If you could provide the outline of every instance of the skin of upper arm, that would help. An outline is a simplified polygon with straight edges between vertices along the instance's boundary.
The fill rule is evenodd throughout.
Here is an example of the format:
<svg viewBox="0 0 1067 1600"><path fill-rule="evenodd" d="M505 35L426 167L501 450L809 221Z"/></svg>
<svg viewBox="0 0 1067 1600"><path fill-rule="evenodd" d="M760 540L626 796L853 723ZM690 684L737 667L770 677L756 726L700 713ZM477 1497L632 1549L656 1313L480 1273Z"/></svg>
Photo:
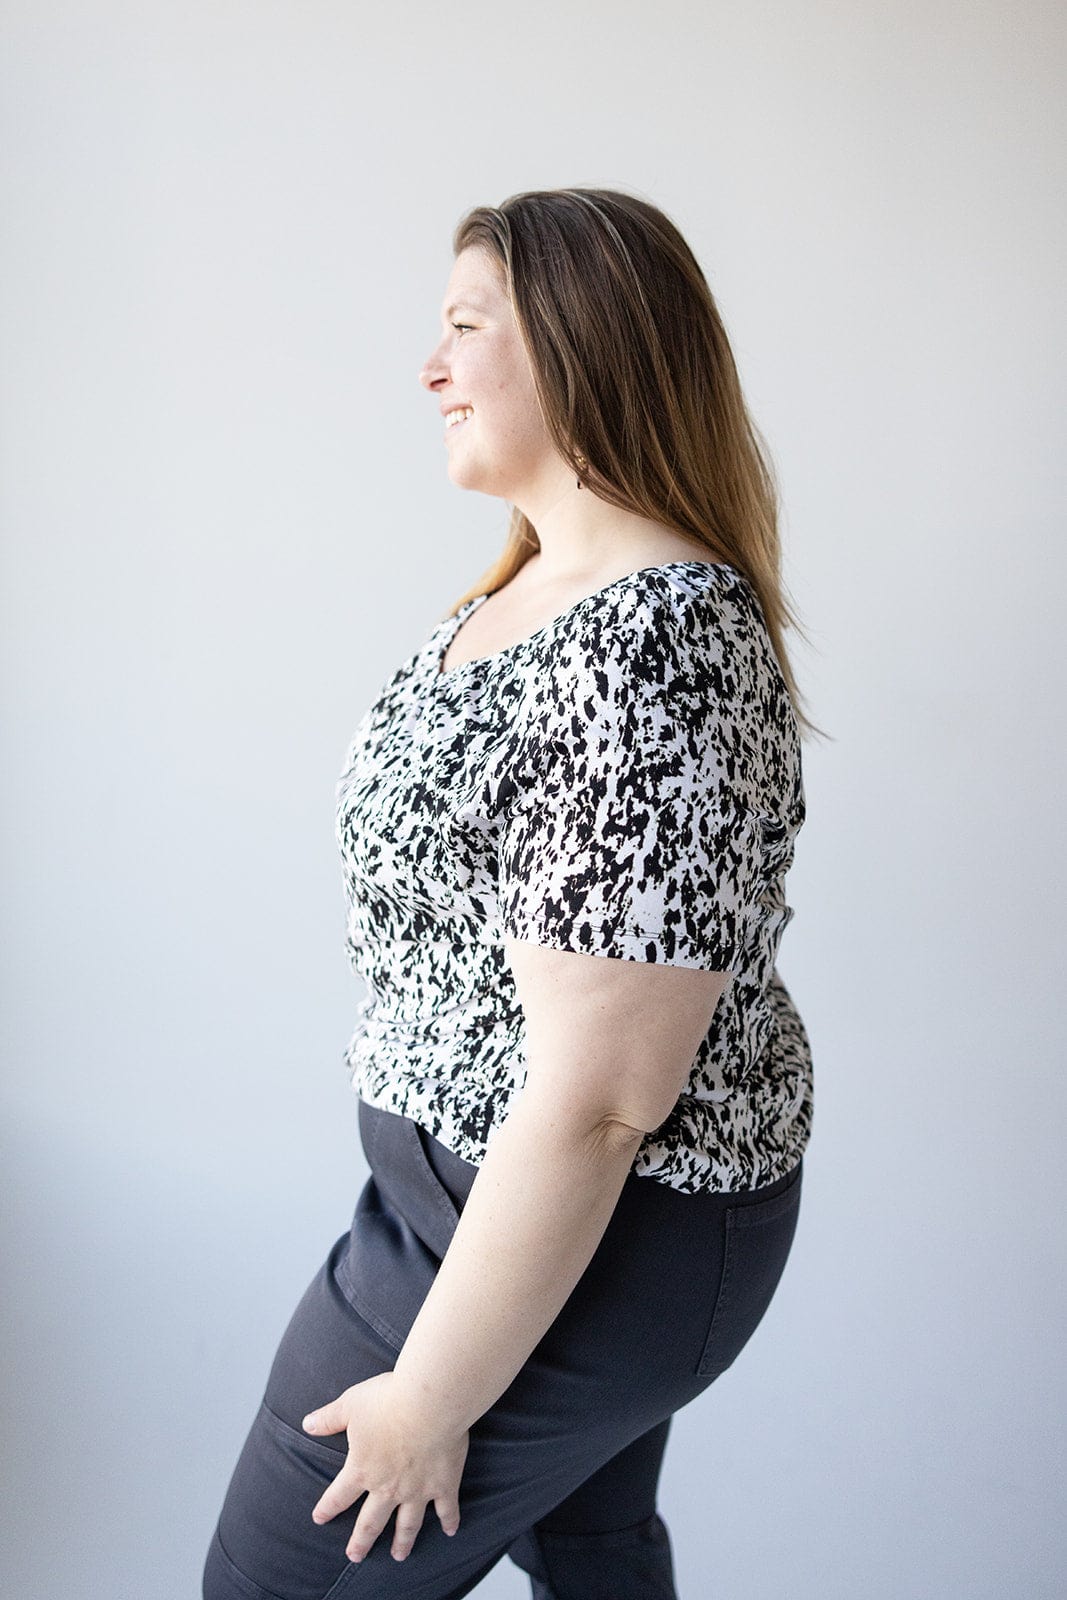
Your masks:
<svg viewBox="0 0 1067 1600"><path fill-rule="evenodd" d="M561 951L506 937L505 948L526 1022L527 1070L523 1095L594 1129L618 1127L625 1133L643 1136L665 1121L684 1087L698 1049L711 1024L716 1005L733 974Z"/></svg>

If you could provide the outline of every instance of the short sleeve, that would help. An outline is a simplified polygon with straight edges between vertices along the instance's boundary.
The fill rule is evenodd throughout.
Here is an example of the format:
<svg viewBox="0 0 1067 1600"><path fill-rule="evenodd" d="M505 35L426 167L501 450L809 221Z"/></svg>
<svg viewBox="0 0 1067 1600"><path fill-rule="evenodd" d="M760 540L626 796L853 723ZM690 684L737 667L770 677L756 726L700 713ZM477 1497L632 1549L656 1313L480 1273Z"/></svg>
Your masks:
<svg viewBox="0 0 1067 1600"><path fill-rule="evenodd" d="M760 889L763 839L757 786L740 715L745 680L735 632L717 625L713 603L686 596L652 594L570 638L534 694L534 761L501 830L498 869L500 922L503 935L548 947L636 961L737 972Z"/></svg>

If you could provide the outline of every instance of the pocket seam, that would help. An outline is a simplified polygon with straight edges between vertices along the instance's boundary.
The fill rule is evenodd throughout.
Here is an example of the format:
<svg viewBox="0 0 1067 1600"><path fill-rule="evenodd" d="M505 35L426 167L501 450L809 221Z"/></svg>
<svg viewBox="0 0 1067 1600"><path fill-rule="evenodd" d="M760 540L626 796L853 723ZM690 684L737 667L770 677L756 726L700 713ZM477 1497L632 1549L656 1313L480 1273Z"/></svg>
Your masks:
<svg viewBox="0 0 1067 1600"><path fill-rule="evenodd" d="M722 1272L713 1312L695 1372L699 1376L719 1376L731 1363L717 1369L709 1354L714 1336L731 1308L737 1257L734 1242L738 1230L758 1223L776 1221L799 1202L800 1166L788 1187L764 1201L749 1205L737 1205L727 1208L724 1213L725 1231Z"/></svg>
<svg viewBox="0 0 1067 1600"><path fill-rule="evenodd" d="M423 1141L426 1130L412 1118L405 1117L410 1139L414 1145L416 1155L424 1174L431 1186L436 1208L447 1221L453 1233L458 1223L460 1213L431 1164Z"/></svg>
<svg viewBox="0 0 1067 1600"><path fill-rule="evenodd" d="M318 1454L324 1465L328 1463L339 1470L344 1466L348 1452L347 1444L341 1447L333 1447L285 1422L264 1400L261 1403L265 1424L284 1440L291 1442L298 1442L312 1455Z"/></svg>
<svg viewBox="0 0 1067 1600"><path fill-rule="evenodd" d="M216 1528L214 1538L221 1558L227 1570L228 1575L246 1597L246 1600L283 1600L276 1593L254 1582L236 1564L226 1549L221 1536L221 1532Z"/></svg>
<svg viewBox="0 0 1067 1600"><path fill-rule="evenodd" d="M764 1200L749 1204L732 1206L727 1213L736 1216L738 1226L750 1226L761 1221L774 1220L788 1209L795 1202L797 1185L800 1178L800 1170L799 1165L794 1176L786 1188Z"/></svg>
<svg viewBox="0 0 1067 1600"><path fill-rule="evenodd" d="M397 1355L403 1348L403 1337L387 1323L363 1299L348 1270L347 1254L338 1266L338 1277L346 1300L357 1313L388 1346Z"/></svg>

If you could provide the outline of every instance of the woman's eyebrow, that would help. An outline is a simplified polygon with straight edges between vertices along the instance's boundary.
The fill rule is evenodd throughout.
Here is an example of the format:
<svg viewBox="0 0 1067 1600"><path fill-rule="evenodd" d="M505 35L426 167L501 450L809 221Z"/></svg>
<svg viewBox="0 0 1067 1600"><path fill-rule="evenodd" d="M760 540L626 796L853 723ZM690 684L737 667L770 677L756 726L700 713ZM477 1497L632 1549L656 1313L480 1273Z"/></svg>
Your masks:
<svg viewBox="0 0 1067 1600"><path fill-rule="evenodd" d="M472 299L460 298L451 304L444 313L443 320L447 320L453 316L456 311L462 308L470 309L481 314L487 314L482 306Z"/></svg>

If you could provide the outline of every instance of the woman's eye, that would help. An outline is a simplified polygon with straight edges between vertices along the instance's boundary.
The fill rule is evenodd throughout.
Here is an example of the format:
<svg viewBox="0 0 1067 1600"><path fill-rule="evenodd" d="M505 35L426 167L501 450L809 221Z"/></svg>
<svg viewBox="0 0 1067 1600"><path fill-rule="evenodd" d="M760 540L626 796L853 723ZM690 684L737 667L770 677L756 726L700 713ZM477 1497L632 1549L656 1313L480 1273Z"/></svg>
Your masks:
<svg viewBox="0 0 1067 1600"><path fill-rule="evenodd" d="M468 325L453 323L452 326L458 330L462 331L464 330L469 331L473 331L472 325Z"/></svg>

